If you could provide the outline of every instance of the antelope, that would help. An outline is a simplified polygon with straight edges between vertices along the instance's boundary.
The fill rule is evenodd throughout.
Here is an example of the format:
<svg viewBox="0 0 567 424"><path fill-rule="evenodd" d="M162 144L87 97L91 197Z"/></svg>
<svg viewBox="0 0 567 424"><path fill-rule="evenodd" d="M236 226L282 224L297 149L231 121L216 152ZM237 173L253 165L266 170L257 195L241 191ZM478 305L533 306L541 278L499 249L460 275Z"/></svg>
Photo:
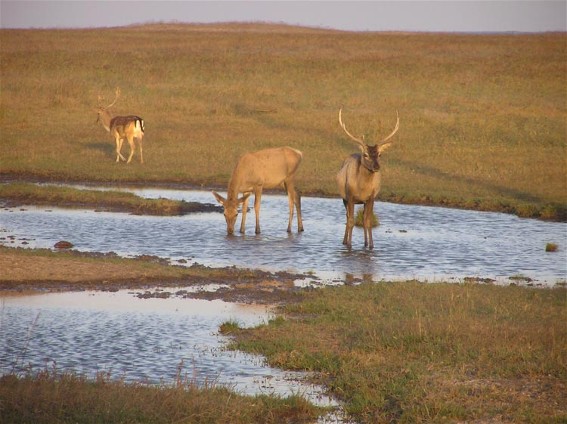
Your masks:
<svg viewBox="0 0 567 424"><path fill-rule="evenodd" d="M364 141L364 137L358 138L352 135L347 129L342 120L342 107L339 111L339 124L350 139L357 143L361 152L353 154L344 161L342 167L335 178L346 210L346 225L343 242L349 249L352 245L352 233L355 219L354 212L354 204L364 204L363 221L365 246L373 250L372 223L374 201L380 189L381 181L379 158L386 149L392 145L390 140L399 129L399 116L397 112L397 123L392 133L375 145L369 145Z"/></svg>
<svg viewBox="0 0 567 424"><path fill-rule="evenodd" d="M97 109L97 122L100 122L107 131L114 137L116 144L116 162L122 161L126 161L125 157L120 153L124 139L128 141L130 148L130 154L127 163L130 164L135 151L135 140L138 140L140 152L140 162L144 164L143 157L142 143L144 134L144 120L138 116L133 115L123 116L114 116L108 111L116 102L120 95L120 89L116 88L115 99L111 104L105 107L100 106L101 96L99 96L99 105Z"/></svg>
<svg viewBox="0 0 567 424"><path fill-rule="evenodd" d="M294 179L302 160L303 154L298 150L288 147L266 149L242 155L235 166L229 181L226 198L214 191L212 192L217 201L224 207L224 215L227 226L227 234L232 236L238 213L237 207L242 204L242 217L240 232L244 235L249 196L254 193L254 206L256 222L255 233L260 234L260 205L262 192L264 188L268 189L283 186L288 195L289 217L287 232L291 232L294 209L294 205L297 212L297 220L298 232L303 231L300 194L296 191ZM243 193L242 197L238 197L239 193Z"/></svg>

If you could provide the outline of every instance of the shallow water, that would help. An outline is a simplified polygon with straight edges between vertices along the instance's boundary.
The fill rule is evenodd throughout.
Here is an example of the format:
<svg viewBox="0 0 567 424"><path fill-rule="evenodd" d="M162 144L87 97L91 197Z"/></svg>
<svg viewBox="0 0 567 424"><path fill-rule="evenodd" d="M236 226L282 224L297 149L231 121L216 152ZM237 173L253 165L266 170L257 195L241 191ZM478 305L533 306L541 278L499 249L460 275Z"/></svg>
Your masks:
<svg viewBox="0 0 567 424"><path fill-rule="evenodd" d="M222 213L205 213L174 217L153 217L114 213L29 207L0 211L1 243L5 245L25 246L50 248L59 240L70 240L78 251L113 252L124 256L155 255L176 261L182 259L211 266L225 266L232 265L276 271L308 272L327 280L344 279L346 275L376 280L414 278L431 281L472 277L502 280L519 276L530 278L543 285L552 285L567 278L567 224L525 219L505 214L468 211L445 208L403 205L378 202L375 207L381 225L374 230L375 250L364 249L362 229L354 228L352 250L342 245L345 218L342 200L304 197L302 201L305 233L287 233L287 197L278 195L263 195L261 217L262 234L254 235L254 210L248 214L246 235L227 236ZM216 202L210 192L143 189L132 191L139 195L151 198L161 197L206 203ZM559 244L559 252L544 252L547 242Z"/></svg>
<svg viewBox="0 0 567 424"><path fill-rule="evenodd" d="M171 384L179 378L202 384L224 384L243 394L273 394L282 395L301 394L315 403L323 405L335 405L333 401L322 394L322 389L304 382L305 375L301 373L285 372L265 366L263 357L232 351L227 351L224 347L228 339L218 334L220 324L229 320L237 321L243 327L264 323L272 316L267 306L233 304L217 300L213 301L182 298L156 299L138 299L132 291L123 290L114 293L92 292L50 293L0 298L0 374L56 368L60 371L72 371L94 377L99 372L108 372L112 378L122 378L126 381L140 381Z"/></svg>

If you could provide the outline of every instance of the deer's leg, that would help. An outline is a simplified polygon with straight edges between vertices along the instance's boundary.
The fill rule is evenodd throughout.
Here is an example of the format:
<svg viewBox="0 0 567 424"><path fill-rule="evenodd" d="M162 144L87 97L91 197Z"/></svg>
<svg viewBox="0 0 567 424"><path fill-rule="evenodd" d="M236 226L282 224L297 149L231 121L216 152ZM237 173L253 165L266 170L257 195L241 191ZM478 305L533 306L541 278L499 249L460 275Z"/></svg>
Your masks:
<svg viewBox="0 0 567 424"><path fill-rule="evenodd" d="M133 136L129 136L127 139L130 147L130 153L129 157L127 161L128 165L130 163L135 152L135 147L134 138Z"/></svg>
<svg viewBox="0 0 567 424"><path fill-rule="evenodd" d="M126 159L122 156L121 151L123 139L118 135L116 137L115 135L116 151L117 155L116 160L117 163L118 161L119 163L120 159L124 160Z"/></svg>
<svg viewBox="0 0 567 424"><path fill-rule="evenodd" d="M246 196L243 201L242 206L242 217L240 229L240 233L243 234L245 233L246 217L248 209L248 206L249 196Z"/></svg>
<svg viewBox="0 0 567 424"><path fill-rule="evenodd" d="M143 135L141 135L139 139L138 137L140 153L140 161L143 165L144 162L143 157L143 151L142 147Z"/></svg>
<svg viewBox="0 0 567 424"><path fill-rule="evenodd" d="M295 190L295 206L297 211L298 231L299 232L303 232L304 230L303 224L302 222L301 201L301 196L299 192Z"/></svg>
<svg viewBox="0 0 567 424"><path fill-rule="evenodd" d="M255 210L256 226L255 233L260 235L260 208L262 192L262 185L255 190L254 208Z"/></svg>
<svg viewBox="0 0 567 424"><path fill-rule="evenodd" d="M346 224L345 233L343 241L343 244L350 248L352 244L352 233L354 225L354 202L351 200L347 201L343 200L346 210Z"/></svg>
<svg viewBox="0 0 567 424"><path fill-rule="evenodd" d="M286 190L288 195L289 213L288 232L291 232L292 221L293 221L294 206L297 211L298 231L299 232L305 231L304 230L302 222L301 207L301 197L299 192L295 189L293 181L288 181L285 185Z"/></svg>
<svg viewBox="0 0 567 424"><path fill-rule="evenodd" d="M295 192L295 191L293 187L293 184L288 182L284 182L284 187L287 193L288 199L289 215L287 231L289 234L292 230L291 229L292 225L294 210L295 198L294 200Z"/></svg>
<svg viewBox="0 0 567 424"><path fill-rule="evenodd" d="M363 220L364 231L365 237L365 247L367 247L372 250L374 246L373 241L372 229L373 209L374 203L373 198L365 203L364 207Z"/></svg>

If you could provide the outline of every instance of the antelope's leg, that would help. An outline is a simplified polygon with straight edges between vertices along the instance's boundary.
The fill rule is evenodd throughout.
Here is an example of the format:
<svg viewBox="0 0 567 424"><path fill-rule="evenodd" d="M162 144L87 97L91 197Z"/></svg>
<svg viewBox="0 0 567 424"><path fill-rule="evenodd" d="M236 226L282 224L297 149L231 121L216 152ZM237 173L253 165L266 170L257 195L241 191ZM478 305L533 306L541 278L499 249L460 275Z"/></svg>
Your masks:
<svg viewBox="0 0 567 424"><path fill-rule="evenodd" d="M129 136L127 139L130 147L130 154L127 162L128 164L130 163L135 152L135 145L133 136Z"/></svg>
<svg viewBox="0 0 567 424"><path fill-rule="evenodd" d="M240 233L243 234L245 233L246 218L248 209L249 196L243 200L242 207L242 217L240 229Z"/></svg>
<svg viewBox="0 0 567 424"><path fill-rule="evenodd" d="M255 190L254 208L255 210L256 226L255 233L260 235L260 208L262 192L262 188L261 186Z"/></svg>

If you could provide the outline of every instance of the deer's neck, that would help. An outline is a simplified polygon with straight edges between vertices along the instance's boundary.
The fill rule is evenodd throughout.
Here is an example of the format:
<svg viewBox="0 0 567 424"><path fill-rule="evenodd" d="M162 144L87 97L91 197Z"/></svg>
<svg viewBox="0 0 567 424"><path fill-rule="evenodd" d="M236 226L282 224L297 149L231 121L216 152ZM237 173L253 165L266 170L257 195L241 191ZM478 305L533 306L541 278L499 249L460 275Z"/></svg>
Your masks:
<svg viewBox="0 0 567 424"><path fill-rule="evenodd" d="M110 132L110 125L112 118L112 116L109 111L105 110L99 114L101 123L105 129L109 132Z"/></svg>
<svg viewBox="0 0 567 424"><path fill-rule="evenodd" d="M227 199L237 199L239 194L247 192L252 191L253 187L250 183L247 173L242 168L239 163L235 168L232 174L228 185L227 194Z"/></svg>
<svg viewBox="0 0 567 424"><path fill-rule="evenodd" d="M233 176L229 182L228 188L227 191L227 199L236 199L238 198L239 190L239 185L237 181L235 180L234 175Z"/></svg>

